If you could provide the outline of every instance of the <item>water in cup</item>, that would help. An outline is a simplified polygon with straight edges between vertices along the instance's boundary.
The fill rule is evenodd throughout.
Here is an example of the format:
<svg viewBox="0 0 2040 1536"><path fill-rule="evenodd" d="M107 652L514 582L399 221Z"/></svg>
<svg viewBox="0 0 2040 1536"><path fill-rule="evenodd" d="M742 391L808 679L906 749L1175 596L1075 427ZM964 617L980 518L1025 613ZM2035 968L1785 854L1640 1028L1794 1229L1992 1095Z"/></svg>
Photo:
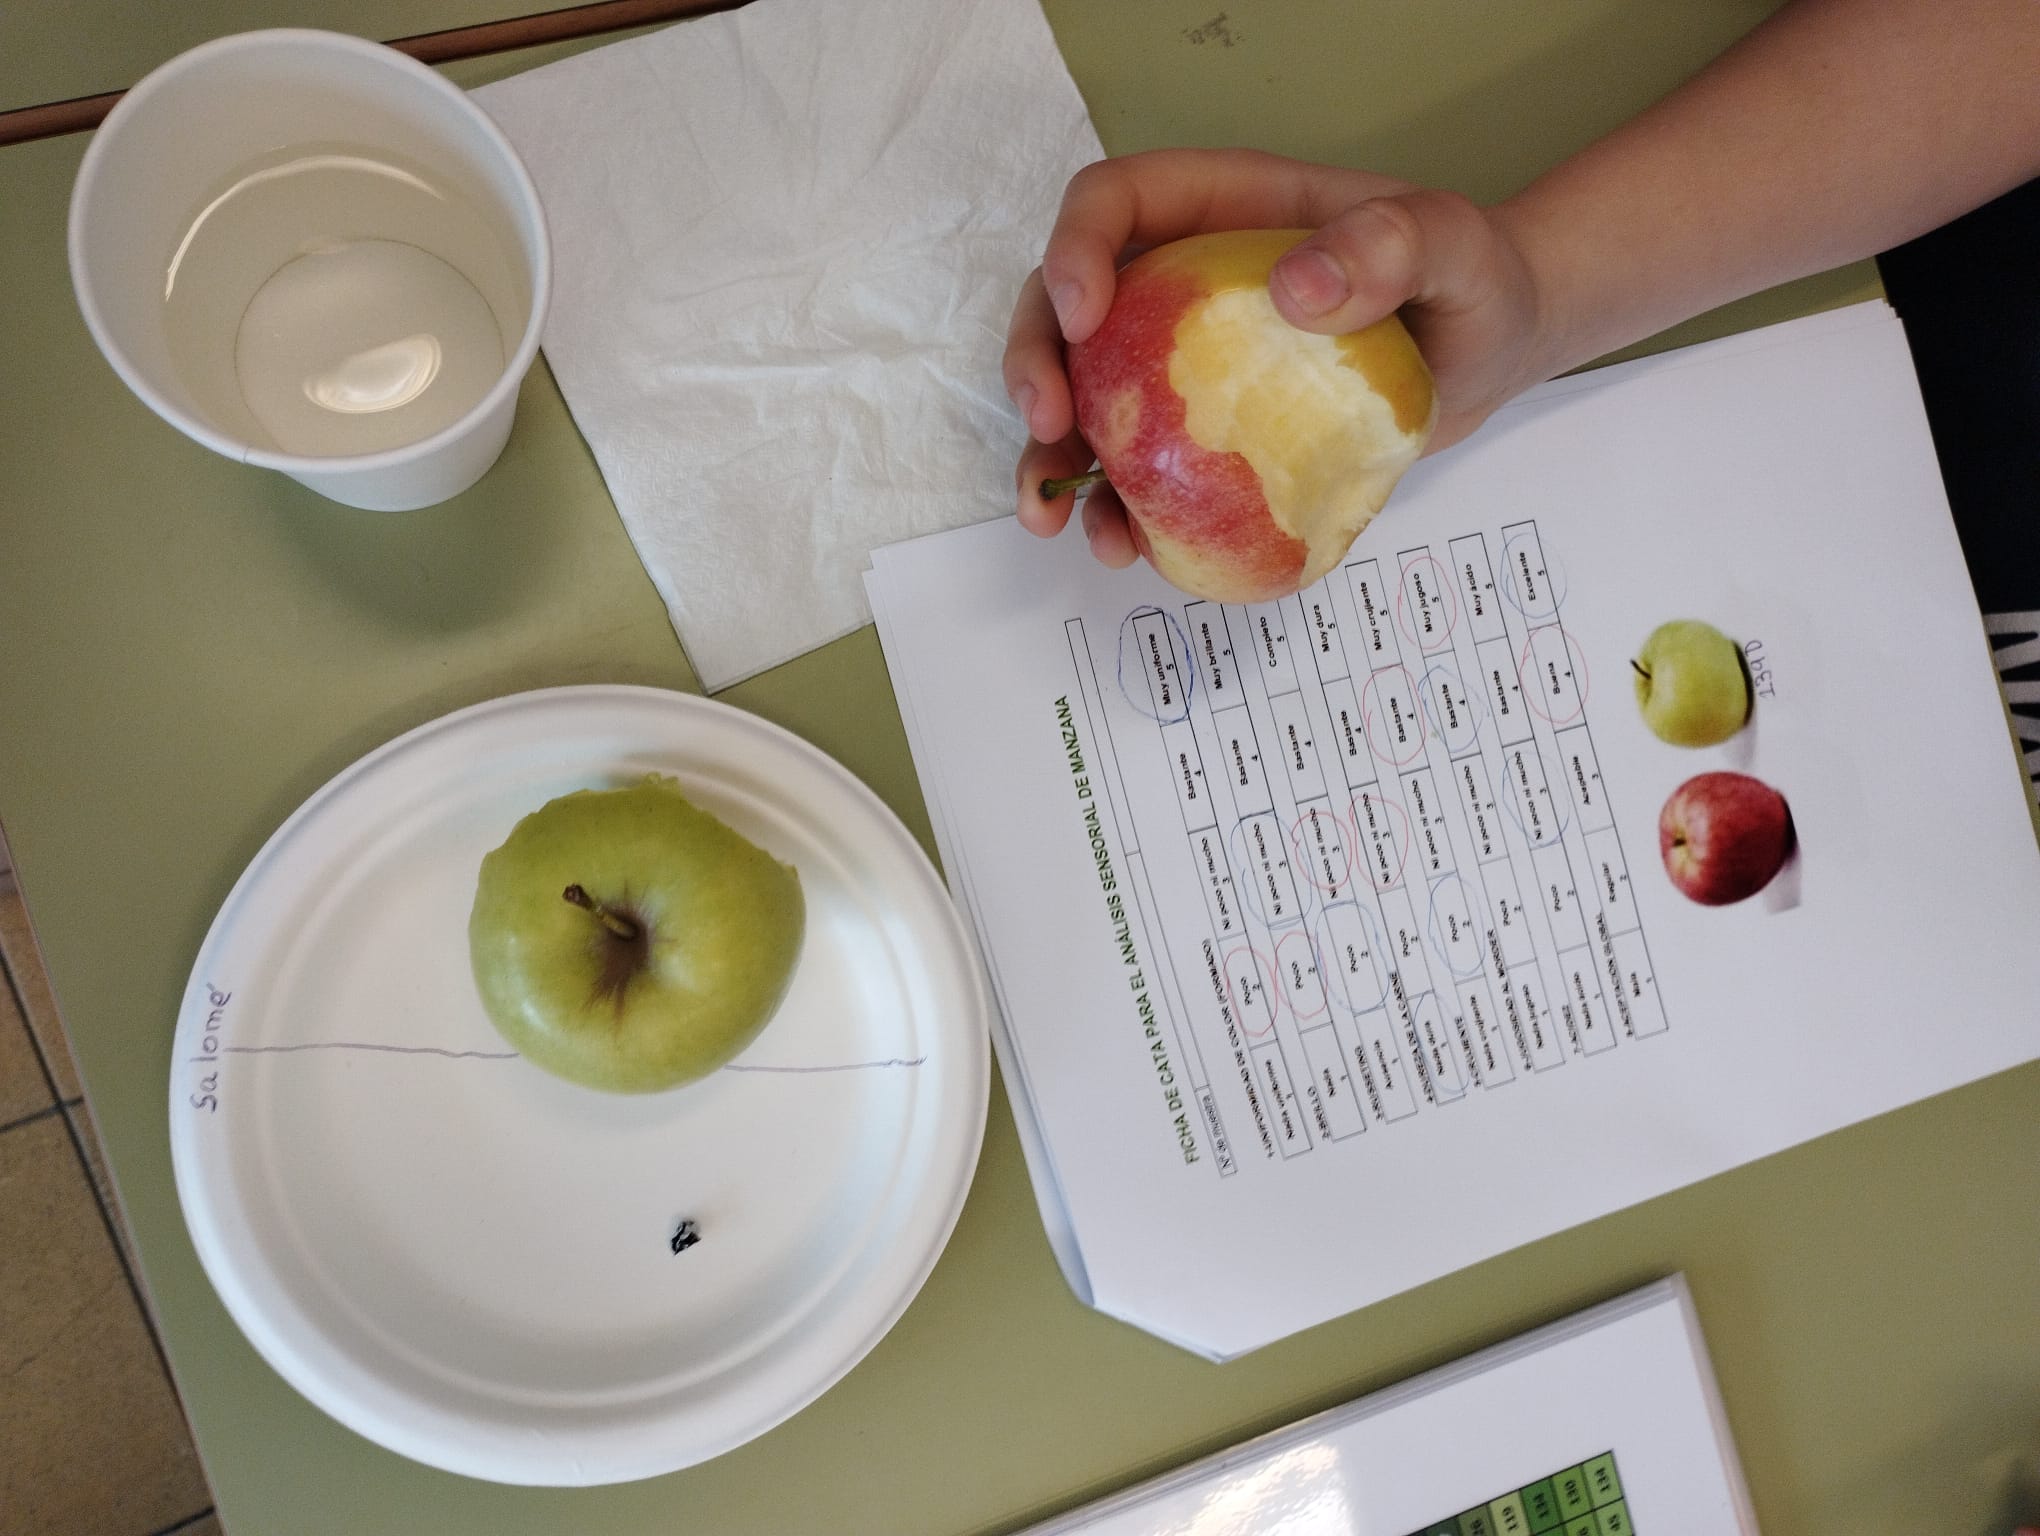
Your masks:
<svg viewBox="0 0 2040 1536"><path fill-rule="evenodd" d="M197 210L165 263L165 336L178 375L208 411L253 442L291 454L323 456L366 454L415 442L455 423L481 400L505 369L529 304L510 236L482 199L467 194L452 178L378 150L326 143L292 147L236 169Z"/></svg>

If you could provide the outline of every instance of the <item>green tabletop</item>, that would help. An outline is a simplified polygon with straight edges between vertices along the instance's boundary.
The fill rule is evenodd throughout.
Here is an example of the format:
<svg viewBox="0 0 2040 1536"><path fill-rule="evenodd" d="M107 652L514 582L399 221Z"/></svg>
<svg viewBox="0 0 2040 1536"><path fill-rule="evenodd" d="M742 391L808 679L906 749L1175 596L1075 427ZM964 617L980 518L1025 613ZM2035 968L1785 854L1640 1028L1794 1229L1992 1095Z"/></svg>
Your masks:
<svg viewBox="0 0 2040 1536"><path fill-rule="evenodd" d="M388 1454L327 1420L264 1367L220 1305L188 1245L171 1179L165 1089L174 1016L193 954L240 869L297 803L366 750L449 709L524 688L604 680L694 688L694 677L548 373L533 372L506 457L475 490L440 508L398 516L350 511L206 453L146 413L95 354L71 303L62 247L65 205L83 138L0 149L0 338L9 406L0 416L0 810L225 1526L236 1533L488 1532L955 1533L1003 1531L1676 1269L1691 1277L1761 1519L1773 1532L1993 1530L2040 1451L2040 1159L2040 1070L2029 1066L1498 1258L1220 1368L1080 1307L1053 1267L999 1088L981 1163L956 1235L918 1300L864 1363L808 1410L737 1452L670 1478L601 1490L524 1490L460 1480ZM1048 11L1108 149L1230 141L1381 168L1495 197L1639 107L1762 16L1762 0L1474 0L1429 8L1378 0L1291 0L1280 6L1173 0L1114 6L1050 0ZM877 643L867 629L724 695L809 737L871 783L927 842L927 822ZM212 30L307 17L281 2L134 9L100 1L42 15L41 54L0 76L10 104L95 88ZM1875 293L1867 266L1795 286L1700 322L1697 336ZM476 20L475 7L333 0L316 19L394 33ZM531 62L500 58L451 71L469 85Z"/></svg>

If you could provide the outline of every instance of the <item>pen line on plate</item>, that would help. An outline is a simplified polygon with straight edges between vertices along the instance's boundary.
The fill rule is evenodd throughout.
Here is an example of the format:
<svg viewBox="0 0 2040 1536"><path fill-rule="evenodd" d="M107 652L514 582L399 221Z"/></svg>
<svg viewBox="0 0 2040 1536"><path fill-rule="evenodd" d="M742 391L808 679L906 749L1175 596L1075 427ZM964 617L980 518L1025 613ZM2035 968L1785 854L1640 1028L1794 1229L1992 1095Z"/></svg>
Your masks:
<svg viewBox="0 0 2040 1536"><path fill-rule="evenodd" d="M434 1055L450 1059L475 1059L504 1060L515 1059L518 1053L450 1049L433 1046L409 1046L370 1042L332 1041L257 1046L229 1045L221 1048L223 1054L276 1054L331 1050L353 1050L406 1055ZM815 1065L730 1064L720 1070L735 1072L789 1074L809 1074L897 1067L917 1067L926 1063L927 1057L923 1055L913 1058L890 1057L868 1061Z"/></svg>

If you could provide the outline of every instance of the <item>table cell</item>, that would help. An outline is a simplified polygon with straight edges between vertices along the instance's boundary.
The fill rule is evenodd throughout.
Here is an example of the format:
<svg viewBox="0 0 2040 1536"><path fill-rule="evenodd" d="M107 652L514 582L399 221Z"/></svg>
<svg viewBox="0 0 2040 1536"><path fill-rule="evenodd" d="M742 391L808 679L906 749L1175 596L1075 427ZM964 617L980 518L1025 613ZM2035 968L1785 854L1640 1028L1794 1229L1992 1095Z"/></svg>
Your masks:
<svg viewBox="0 0 2040 1536"><path fill-rule="evenodd" d="M1418 762L1424 753L1425 725L1414 679L1404 667L1393 665L1375 671L1361 689L1360 698L1363 725L1370 750L1379 762L1395 770L1405 769Z"/></svg>
<svg viewBox="0 0 2040 1536"><path fill-rule="evenodd" d="M1587 1481L1591 1502L1597 1508L1623 1497L1623 1490L1613 1452L1606 1452L1585 1462L1582 1471Z"/></svg>
<svg viewBox="0 0 2040 1536"><path fill-rule="evenodd" d="M1498 948L1506 964L1512 966L1533 963L1537 951L1530 918L1523 903L1512 863L1504 861L1483 865L1478 873L1486 901L1484 917L1491 931L1490 952Z"/></svg>
<svg viewBox="0 0 2040 1536"><path fill-rule="evenodd" d="M1549 922L1555 946L1562 950L1588 943L1588 929L1578 891L1574 885L1569 857L1563 845L1553 844L1532 849L1531 860L1535 880L1534 898Z"/></svg>
<svg viewBox="0 0 2040 1536"><path fill-rule="evenodd" d="M1372 559L1353 563L1345 568L1345 576L1360 626L1357 642L1359 655L1370 671L1400 663L1400 649L1392 628L1392 600L1383 583L1379 562Z"/></svg>
<svg viewBox="0 0 2040 1536"><path fill-rule="evenodd" d="M1303 1025L1318 1022L1326 1017L1329 1004L1315 946L1309 934L1301 929L1294 929L1280 937L1276 945L1275 956L1277 977L1284 999L1295 1018Z"/></svg>
<svg viewBox="0 0 2040 1536"><path fill-rule="evenodd" d="M1519 1492L1531 1533L1535 1534L1557 1529L1563 1524L1563 1514L1551 1482L1547 1479L1524 1487Z"/></svg>
<svg viewBox="0 0 2040 1536"><path fill-rule="evenodd" d="M1563 1514L1569 1520L1592 1511L1593 1504L1584 1465L1564 1469L1551 1479Z"/></svg>
<svg viewBox="0 0 2040 1536"><path fill-rule="evenodd" d="M1309 1095L1314 1121L1322 1139L1336 1140L1365 1131L1366 1111L1347 1071L1345 1051L1334 1028L1328 1025L1302 1031L1301 1041L1309 1072Z"/></svg>
<svg viewBox="0 0 2040 1536"><path fill-rule="evenodd" d="M1199 1089L1196 1095L1209 1141L1212 1159L1221 1177L1230 1177L1238 1171L1238 1163L1218 1108L1215 1092L1209 1086Z"/></svg>
<svg viewBox="0 0 2040 1536"><path fill-rule="evenodd" d="M1275 724L1276 746L1285 768L1294 800L1301 802L1322 796L1325 788L1312 725L1302 693L1292 692L1271 698L1271 710Z"/></svg>
<svg viewBox="0 0 2040 1536"><path fill-rule="evenodd" d="M1528 710L1524 704L1516 657L1508 639L1481 641L1476 647L1478 666L1477 691L1494 724L1497 741L1505 746L1531 739L1533 730Z"/></svg>
<svg viewBox="0 0 2040 1536"><path fill-rule="evenodd" d="M1220 771L1224 774L1234 801L1236 812L1242 815L1273 810L1273 802L1267 781L1251 716L1246 708L1235 706L1219 712L1212 718L1219 749Z"/></svg>
<svg viewBox="0 0 2040 1536"><path fill-rule="evenodd" d="M1498 1536L1530 1536L1530 1524L1520 1494L1512 1493L1488 1504L1487 1508Z"/></svg>
<svg viewBox="0 0 2040 1536"><path fill-rule="evenodd" d="M1225 951L1223 970L1230 1004L1248 1038L1264 1038L1272 1032L1274 1021L1274 990L1268 960L1249 944L1238 944Z"/></svg>
<svg viewBox="0 0 2040 1536"><path fill-rule="evenodd" d="M1618 984L1628 1012L1627 1028L1638 1037L1662 1033L1668 1026L1642 931L1612 935L1613 959Z"/></svg>
<svg viewBox="0 0 2040 1536"><path fill-rule="evenodd" d="M1269 813L1244 818L1235 829L1230 845L1240 880L1240 893L1248 910L1270 929L1277 929L1300 920L1303 911L1287 852L1287 841L1275 816Z"/></svg>
<svg viewBox="0 0 2040 1536"><path fill-rule="evenodd" d="M1515 1074L1510 1055L1506 1029L1502 1018L1496 1011L1486 979L1474 978L1459 982L1456 992L1460 1008L1457 1024L1463 1032L1462 1046L1470 1060L1474 1079L1487 1088L1514 1080Z"/></svg>
<svg viewBox="0 0 2040 1536"><path fill-rule="evenodd" d="M1564 1056L1557 1015L1553 1005L1554 995L1546 982L1539 963L1511 967L1507 983L1512 1030L1520 1025L1523 1050L1528 1053L1530 1070L1541 1071L1562 1064Z"/></svg>
<svg viewBox="0 0 2040 1536"><path fill-rule="evenodd" d="M1612 827L1586 834L1586 877L1608 932L1612 934L1635 930L1640 924L1619 836Z"/></svg>
<svg viewBox="0 0 2040 1536"><path fill-rule="evenodd" d="M1542 759L1535 742L1526 740L1506 748L1502 768L1506 786L1505 813L1511 815L1520 834L1533 849L1554 845L1561 835L1563 824L1547 782Z"/></svg>
<svg viewBox="0 0 2040 1536"><path fill-rule="evenodd" d="M1590 734L1585 724L1556 731L1556 745L1559 769L1565 782L1578 826L1588 830L1612 827L1613 820Z"/></svg>
<svg viewBox="0 0 2040 1536"><path fill-rule="evenodd" d="M1383 1006L1390 991L1386 960L1381 952L1378 923L1370 912L1353 901L1330 903L1320 915L1319 924L1322 963L1333 980L1333 993L1352 1015Z"/></svg>
<svg viewBox="0 0 2040 1536"><path fill-rule="evenodd" d="M1476 534L1450 540L1449 551L1455 589L1468 632L1477 641L1505 639L1506 631L1484 536Z"/></svg>
<svg viewBox="0 0 2040 1536"><path fill-rule="evenodd" d="M1251 670L1259 676L1269 697L1296 690L1298 683L1287 635L1287 617L1281 604L1271 602L1226 607L1226 613L1236 659L1242 671Z"/></svg>
<svg viewBox="0 0 2040 1536"><path fill-rule="evenodd" d="M1119 681L1129 703L1160 723L1187 720L1189 713L1189 693L1194 675L1187 670L1188 645L1175 620L1165 612L1151 608L1129 615L1122 628L1119 661Z"/></svg>
<svg viewBox="0 0 2040 1536"><path fill-rule="evenodd" d="M1419 864L1417 873L1426 884L1456 868L1444 806L1433 775L1428 768L1421 768L1403 776L1401 783L1404 804L1410 817L1414 846Z"/></svg>
<svg viewBox="0 0 2040 1536"><path fill-rule="evenodd" d="M1207 705L1213 711L1245 702L1240 692L1232 647L1223 608L1216 603L1200 599L1189 603L1184 610L1191 653Z"/></svg>
<svg viewBox="0 0 2040 1536"><path fill-rule="evenodd" d="M1304 621L1304 631L1320 682L1347 676L1347 665L1330 588L1321 584L1298 596L1298 606Z"/></svg>
<svg viewBox="0 0 2040 1536"><path fill-rule="evenodd" d="M1364 720L1357 691L1350 679L1342 678L1327 683L1323 689L1326 707L1334 732L1334 749L1339 759L1348 790L1356 789L1376 781L1377 773L1371 752L1367 746Z"/></svg>
<svg viewBox="0 0 2040 1536"><path fill-rule="evenodd" d="M1356 835L1362 860L1369 872L1370 883L1378 890L1396 889L1403 881L1410 850L1409 818L1398 801L1382 793L1378 786L1368 786L1355 793L1350 803L1349 823Z"/></svg>
<svg viewBox="0 0 2040 1536"><path fill-rule="evenodd" d="M1397 615L1402 635L1426 655L1450 648L1458 617L1458 605L1449 574L1427 548L1401 552L1398 558L1399 582Z"/></svg>
<svg viewBox="0 0 2040 1536"><path fill-rule="evenodd" d="M1601 969L1595 949L1583 946L1561 952L1558 963L1565 996L1565 1007L1575 1048L1585 1054L1595 1054L1615 1046L1616 1039L1601 988Z"/></svg>
<svg viewBox="0 0 2040 1536"><path fill-rule="evenodd" d="M1611 1504L1602 1506L1595 1511L1596 1536L1636 1536L1625 1501L1618 1499Z"/></svg>
<svg viewBox="0 0 2040 1536"><path fill-rule="evenodd" d="M1399 888L1378 895L1384 927L1385 949L1391 973L1391 989L1399 987L1407 999L1433 989L1419 918L1406 888Z"/></svg>
<svg viewBox="0 0 2040 1536"><path fill-rule="evenodd" d="M1216 825L1218 818L1205 779L1200 747L1193 727L1186 721L1162 726L1163 743L1186 829L1192 831Z"/></svg>
<svg viewBox="0 0 2040 1536"><path fill-rule="evenodd" d="M1285 1159L1311 1151L1313 1144L1291 1075L1279 1043L1271 1041L1253 1048L1252 1054L1257 1075L1270 1111L1278 1145Z"/></svg>
<svg viewBox="0 0 2040 1536"><path fill-rule="evenodd" d="M1456 981L1480 976L1488 962L1483 932L1473 917L1472 894L1465 879L1450 871L1431 883L1427 907L1427 932L1432 954L1438 958L1447 974Z"/></svg>
<svg viewBox="0 0 2040 1536"><path fill-rule="evenodd" d="M1461 823L1476 863L1508 858L1508 850L1486 763L1481 754L1475 753L1456 759L1452 765L1452 777L1462 813Z"/></svg>
<svg viewBox="0 0 2040 1536"><path fill-rule="evenodd" d="M1461 1067L1456 1038L1448 1024L1437 994L1429 991L1411 1002L1410 1025L1423 1075L1434 1098L1441 1103L1456 1100L1464 1095L1469 1080Z"/></svg>
<svg viewBox="0 0 2040 1536"><path fill-rule="evenodd" d="M1585 661L1576 641L1557 623L1548 623L1532 629L1519 660L1525 699L1532 712L1557 728L1579 723L1584 714L1588 683Z"/></svg>
<svg viewBox="0 0 2040 1536"><path fill-rule="evenodd" d="M1214 936L1222 940L1235 937L1243 933L1243 921L1233 877L1221 835L1215 827L1195 831L1190 838L1193 858L1201 875L1207 910Z"/></svg>
<svg viewBox="0 0 2040 1536"><path fill-rule="evenodd" d="M1448 652L1426 660L1420 684L1420 700L1430 729L1445 745L1449 757L1474 752L1480 744L1479 729L1482 707L1479 695L1470 689L1463 678L1457 658Z"/></svg>
<svg viewBox="0 0 2040 1536"><path fill-rule="evenodd" d="M1353 1056L1359 1063L1378 1117L1391 1122L1417 1112L1415 1090L1405 1056L1400 1021L1386 1006L1359 1015L1354 1022L1359 1038Z"/></svg>
<svg viewBox="0 0 2040 1536"><path fill-rule="evenodd" d="M1511 604L1529 626L1556 620L1562 599L1555 573L1547 562L1535 523L1528 521L1504 526L1501 531L1503 554L1502 594L1504 602Z"/></svg>
<svg viewBox="0 0 2040 1536"><path fill-rule="evenodd" d="M1290 841L1295 867L1301 871L1301 878L1325 900L1337 897L1351 886L1356 854L1354 836L1322 799L1300 806L1301 814L1291 829Z"/></svg>

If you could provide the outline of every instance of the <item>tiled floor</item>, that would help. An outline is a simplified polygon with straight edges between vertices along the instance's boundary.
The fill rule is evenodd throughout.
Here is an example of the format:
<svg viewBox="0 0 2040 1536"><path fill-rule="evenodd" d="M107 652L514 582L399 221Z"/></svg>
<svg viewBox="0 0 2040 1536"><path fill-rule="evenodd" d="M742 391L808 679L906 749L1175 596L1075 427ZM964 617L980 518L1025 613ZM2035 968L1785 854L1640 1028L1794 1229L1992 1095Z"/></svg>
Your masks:
<svg viewBox="0 0 2040 1536"><path fill-rule="evenodd" d="M55 1536L214 1536L220 1531L206 1483L144 1308L81 1090L30 931L4 841L0 840L0 1182L0 1532Z"/></svg>

